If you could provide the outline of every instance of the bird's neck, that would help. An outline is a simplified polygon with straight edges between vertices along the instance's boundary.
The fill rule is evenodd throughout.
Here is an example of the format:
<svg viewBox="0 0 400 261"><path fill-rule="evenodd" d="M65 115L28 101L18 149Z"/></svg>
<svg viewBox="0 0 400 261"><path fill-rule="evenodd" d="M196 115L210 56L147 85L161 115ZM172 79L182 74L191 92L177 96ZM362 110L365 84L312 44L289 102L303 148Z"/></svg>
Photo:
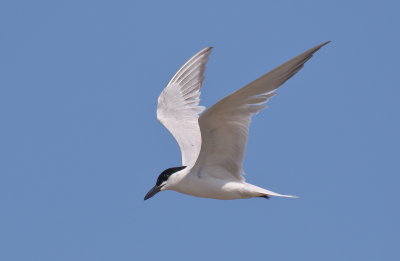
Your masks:
<svg viewBox="0 0 400 261"><path fill-rule="evenodd" d="M175 187L173 186L177 185L182 182L182 181L189 173L189 171L185 169L182 170L177 172L170 176L168 180L168 187Z"/></svg>

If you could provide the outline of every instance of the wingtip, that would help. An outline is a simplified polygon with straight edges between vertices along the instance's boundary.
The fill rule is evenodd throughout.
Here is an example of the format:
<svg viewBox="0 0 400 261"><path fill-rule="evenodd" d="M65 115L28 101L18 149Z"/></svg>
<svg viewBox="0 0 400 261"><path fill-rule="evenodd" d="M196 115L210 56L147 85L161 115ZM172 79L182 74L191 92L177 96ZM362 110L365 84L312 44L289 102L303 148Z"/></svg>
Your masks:
<svg viewBox="0 0 400 261"><path fill-rule="evenodd" d="M330 43L331 43L331 41L327 41L323 43L319 45L318 44L315 48L313 48L317 50Z"/></svg>
<svg viewBox="0 0 400 261"><path fill-rule="evenodd" d="M322 42L322 46L326 45L332 42L330 39L329 41L327 41L323 43Z"/></svg>
<svg viewBox="0 0 400 261"><path fill-rule="evenodd" d="M324 46L330 43L332 41L327 41L314 47L305 52L298 56L300 56L305 54L312 55L319 50Z"/></svg>
<svg viewBox="0 0 400 261"><path fill-rule="evenodd" d="M210 47L206 47L199 51L194 57L202 55L209 55L210 52L211 54L211 52L213 48L214 47L208 46Z"/></svg>

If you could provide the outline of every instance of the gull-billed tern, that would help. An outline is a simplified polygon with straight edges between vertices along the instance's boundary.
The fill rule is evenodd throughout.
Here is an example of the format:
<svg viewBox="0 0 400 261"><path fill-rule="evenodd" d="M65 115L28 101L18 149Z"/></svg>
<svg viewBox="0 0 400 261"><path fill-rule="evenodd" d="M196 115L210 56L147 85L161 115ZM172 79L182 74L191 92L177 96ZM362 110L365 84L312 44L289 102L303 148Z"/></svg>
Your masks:
<svg viewBox="0 0 400 261"><path fill-rule="evenodd" d="M158 98L157 117L160 121L170 132L176 140L180 148L182 156L182 166L167 169L160 174L154 187L148 192L144 198L146 200L163 190L171 190L198 197L226 200L259 197L269 198L269 196L290 197L294 196L281 194L247 183L244 178L242 166L248 135L249 127L252 116L266 107L265 103L274 95L277 88L298 72L314 53L330 42L325 42L301 54L259 78L235 92L227 96L205 111L205 107L199 105L200 97L200 91L204 78L205 65L213 47L208 47L200 51L184 64L172 78Z"/></svg>

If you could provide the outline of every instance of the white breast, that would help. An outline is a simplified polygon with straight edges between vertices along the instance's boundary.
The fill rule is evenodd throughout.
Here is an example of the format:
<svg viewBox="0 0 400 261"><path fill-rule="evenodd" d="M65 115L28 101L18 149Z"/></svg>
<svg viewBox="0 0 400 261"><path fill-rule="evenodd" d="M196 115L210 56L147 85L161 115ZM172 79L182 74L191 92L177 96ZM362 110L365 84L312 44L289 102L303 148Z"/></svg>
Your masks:
<svg viewBox="0 0 400 261"><path fill-rule="evenodd" d="M178 182L172 186L167 189L172 190L189 195L205 198L211 198L225 200L237 199L254 197L260 195L260 193L255 191L250 190L249 184L245 182L226 180L215 178L209 175L204 175L205 176L192 173L186 175Z"/></svg>

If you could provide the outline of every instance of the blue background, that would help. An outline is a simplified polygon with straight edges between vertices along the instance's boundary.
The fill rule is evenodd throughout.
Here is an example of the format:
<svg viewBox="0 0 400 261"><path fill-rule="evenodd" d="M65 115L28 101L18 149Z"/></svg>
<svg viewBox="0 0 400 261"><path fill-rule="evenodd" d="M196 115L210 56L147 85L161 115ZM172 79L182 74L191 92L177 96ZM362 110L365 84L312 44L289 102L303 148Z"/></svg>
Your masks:
<svg viewBox="0 0 400 261"><path fill-rule="evenodd" d="M395 1L3 1L0 9L0 260L339 260L400 260L399 246L400 218L398 187L400 182L399 67L399 4ZM319 51L300 73L286 83L269 104L269 108L254 118L245 163L247 181L277 192L299 195L299 199L259 199L224 201L197 198L166 191L145 202L143 197L161 171L169 167L180 165L180 152L173 138L157 121L155 115L157 97L176 70L191 56L206 46L216 47L209 61L201 104L209 107L221 98L298 54L326 40L334 41Z"/></svg>

